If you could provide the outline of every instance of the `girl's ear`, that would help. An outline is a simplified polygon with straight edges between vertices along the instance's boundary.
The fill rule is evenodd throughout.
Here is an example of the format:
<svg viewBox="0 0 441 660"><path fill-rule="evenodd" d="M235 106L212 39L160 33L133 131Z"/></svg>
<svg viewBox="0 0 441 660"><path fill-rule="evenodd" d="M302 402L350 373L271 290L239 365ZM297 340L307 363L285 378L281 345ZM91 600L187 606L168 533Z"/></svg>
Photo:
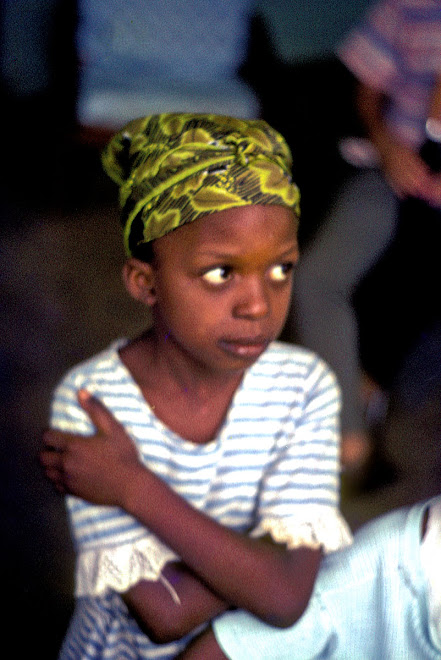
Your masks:
<svg viewBox="0 0 441 660"><path fill-rule="evenodd" d="M134 258L129 258L124 265L122 273L124 283L127 290L131 297L141 302L150 307L154 305L156 301L155 280L154 270L151 264L139 260Z"/></svg>

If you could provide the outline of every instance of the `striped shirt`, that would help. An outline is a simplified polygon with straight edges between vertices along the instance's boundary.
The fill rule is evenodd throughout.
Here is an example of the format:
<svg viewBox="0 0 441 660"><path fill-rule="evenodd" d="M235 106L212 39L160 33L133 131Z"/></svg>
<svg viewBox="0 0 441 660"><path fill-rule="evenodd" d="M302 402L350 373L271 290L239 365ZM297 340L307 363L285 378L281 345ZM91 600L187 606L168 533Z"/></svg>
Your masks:
<svg viewBox="0 0 441 660"><path fill-rule="evenodd" d="M155 416L118 354L125 340L121 340L99 355L73 369L57 388L53 401L51 425L59 430L87 435L93 433L93 426L77 403L76 392L83 387L101 400L126 429L136 443L144 463L191 504L224 525L242 533L258 535L270 533L276 541L287 543L291 548L304 545L334 550L350 542L349 531L338 510L339 499L338 418L340 398L334 375L316 355L305 349L274 342L247 372L235 394L223 426L214 440L206 444L197 444L183 439L169 429ZM188 641L159 646L152 644L130 616L119 595L142 579L160 579L163 565L177 556L151 533L120 509L93 505L69 496L67 503L77 554L76 590L77 606L62 652L62 658L173 658Z"/></svg>
<svg viewBox="0 0 441 660"><path fill-rule="evenodd" d="M383 0L374 4L363 22L351 31L338 50L338 54L343 62L361 82L384 93L388 99L386 118L391 129L405 144L418 148L424 140L424 130L434 87L438 78L441 74L441 0Z"/></svg>

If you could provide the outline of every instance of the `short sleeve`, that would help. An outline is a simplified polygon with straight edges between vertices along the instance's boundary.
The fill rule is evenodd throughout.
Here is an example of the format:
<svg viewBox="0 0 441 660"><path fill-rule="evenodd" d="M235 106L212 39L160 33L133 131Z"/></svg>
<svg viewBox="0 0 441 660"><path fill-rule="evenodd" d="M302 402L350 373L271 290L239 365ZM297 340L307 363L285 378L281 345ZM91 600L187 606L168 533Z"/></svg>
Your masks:
<svg viewBox="0 0 441 660"><path fill-rule="evenodd" d="M291 549L301 546L320 547L325 552L333 551L351 543L351 533L339 510L339 486L340 482L339 443L340 433L339 426L340 392L334 375L322 361L315 357L304 380L304 399L300 409L292 412L291 428L280 439L271 464L263 476L258 511L258 523L251 535L256 536L270 534L276 542L285 543Z"/></svg>
<svg viewBox="0 0 441 660"><path fill-rule="evenodd" d="M400 27L401 15L396 2L390 0L386 0L375 4L367 13L360 25L353 29L337 49L338 56L349 70L362 82L385 93L389 92L396 74L399 67L399 58L396 47L396 36Z"/></svg>
<svg viewBox="0 0 441 660"><path fill-rule="evenodd" d="M151 580L161 580L175 598L174 590L162 577L161 572L166 563L177 559L177 555L133 518L117 507L100 506L92 504L72 496L67 496L66 503L70 524L76 551L75 593L77 597L84 596L100 596L111 590L122 594L142 579ZM85 387L94 394L94 385L77 373L70 373L56 389L53 398L51 408L50 426L61 431L86 436L94 433L94 426L77 402L77 392L81 387Z"/></svg>

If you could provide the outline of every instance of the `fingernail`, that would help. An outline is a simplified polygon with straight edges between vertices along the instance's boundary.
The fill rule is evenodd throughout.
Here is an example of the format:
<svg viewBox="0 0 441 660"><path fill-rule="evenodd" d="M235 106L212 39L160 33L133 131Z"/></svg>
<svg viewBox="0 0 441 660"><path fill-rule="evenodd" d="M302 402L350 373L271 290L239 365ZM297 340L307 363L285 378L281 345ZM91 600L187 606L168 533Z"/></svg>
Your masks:
<svg viewBox="0 0 441 660"><path fill-rule="evenodd" d="M84 402L88 401L91 397L91 395L88 391L84 389L80 389L78 392L78 398L80 402Z"/></svg>

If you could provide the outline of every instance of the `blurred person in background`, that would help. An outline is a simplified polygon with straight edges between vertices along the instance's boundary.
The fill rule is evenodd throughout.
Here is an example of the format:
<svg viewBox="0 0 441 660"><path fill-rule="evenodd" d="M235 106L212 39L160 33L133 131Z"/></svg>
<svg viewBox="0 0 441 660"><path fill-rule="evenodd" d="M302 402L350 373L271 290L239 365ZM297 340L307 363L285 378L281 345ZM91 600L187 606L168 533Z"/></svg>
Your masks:
<svg viewBox="0 0 441 660"><path fill-rule="evenodd" d="M88 139L97 140L104 145L117 128L134 117L163 112L209 112L245 118L256 117L259 113L259 103L255 94L239 75L239 69L246 56L250 18L254 4L254 0L191 0L150 0L148 4L143 0L109 0L105 3L98 0L79 0L79 19L77 33L77 48L79 59L79 82L77 106L77 118Z"/></svg>
<svg viewBox="0 0 441 660"><path fill-rule="evenodd" d="M294 293L296 314L294 323L297 339L323 356L335 369L343 390L342 441L342 461L348 473L359 476L372 451L372 440L366 427L365 408L377 389L376 384L362 374L359 351L359 333L353 295L358 284L385 251L397 231L399 214L404 200L415 199L439 215L441 204L441 176L434 171L441 140L441 3L437 0L382 0L372 6L361 23L351 31L338 49L339 57L357 79L357 109L368 139L345 142L342 146L345 157L360 168L346 181L317 236L302 257L295 279ZM414 219L412 230L430 244L419 221L421 209L418 205L418 217ZM429 151L430 165L425 157Z"/></svg>
<svg viewBox="0 0 441 660"><path fill-rule="evenodd" d="M8 157L2 180L2 204L9 198L14 206L28 201L33 209L57 197L65 184L60 168L52 167L55 162L65 161L75 122L76 68L76 57L73 45L76 20L76 0L15 0L1 3L0 12L0 96L6 130L3 136L3 147ZM32 176L26 178L26 185L17 174L23 167L23 153L29 158L32 168Z"/></svg>
<svg viewBox="0 0 441 660"><path fill-rule="evenodd" d="M76 202L85 196L101 173L98 154L115 130L133 117L167 111L208 112L253 119L261 113L257 95L241 77L239 71L247 52L250 20L255 0L148 0L67 0L19 0L2 4L0 15L2 42L0 57L1 92L9 129L6 136L11 162L7 191L14 187L17 177L10 174L20 167L23 150L32 154L39 163L25 189L21 185L20 196L34 205L40 198L46 204L70 195ZM51 178L47 174L54 161L61 166L51 169Z"/></svg>

